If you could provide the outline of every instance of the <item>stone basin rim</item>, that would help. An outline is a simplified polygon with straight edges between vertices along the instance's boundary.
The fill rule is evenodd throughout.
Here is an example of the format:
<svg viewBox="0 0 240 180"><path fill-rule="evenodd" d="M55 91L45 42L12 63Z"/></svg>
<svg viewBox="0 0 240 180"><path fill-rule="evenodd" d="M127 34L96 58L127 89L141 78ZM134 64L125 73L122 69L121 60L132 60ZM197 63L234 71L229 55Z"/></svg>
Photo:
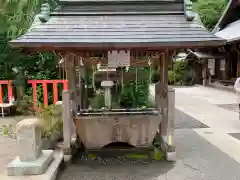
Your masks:
<svg viewBox="0 0 240 180"><path fill-rule="evenodd" d="M122 115L157 115L155 116L159 115L159 110L158 110L154 108L137 108L135 109L110 109L112 110L106 109L84 109L77 113L78 116L100 116L107 115L111 116L117 115L115 116Z"/></svg>

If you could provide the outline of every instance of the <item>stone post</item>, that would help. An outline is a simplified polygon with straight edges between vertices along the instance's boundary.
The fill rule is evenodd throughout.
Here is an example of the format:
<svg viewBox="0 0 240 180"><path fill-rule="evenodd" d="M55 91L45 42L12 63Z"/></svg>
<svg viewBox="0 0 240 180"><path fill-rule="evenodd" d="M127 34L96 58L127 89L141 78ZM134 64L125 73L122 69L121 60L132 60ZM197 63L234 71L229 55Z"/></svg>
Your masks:
<svg viewBox="0 0 240 180"><path fill-rule="evenodd" d="M16 128L17 142L17 149L20 161L32 161L36 160L39 156L41 151L41 136L40 121L37 119L26 119L17 124Z"/></svg>
<svg viewBox="0 0 240 180"><path fill-rule="evenodd" d="M103 81L102 80L101 85L104 89L105 93L104 92L105 100L105 106L109 108L111 108L111 88L113 85L113 81Z"/></svg>
<svg viewBox="0 0 240 180"><path fill-rule="evenodd" d="M64 152L65 154L69 154L70 152L71 141L72 123L73 123L72 116L71 99L71 91L67 90L64 90L62 94L63 104L62 109L63 107L63 130L64 148Z"/></svg>
<svg viewBox="0 0 240 180"><path fill-rule="evenodd" d="M39 119L34 118L30 118L19 122L16 127L17 141L17 147L18 155L12 162L8 164L7 169L7 174L10 176L34 175L39 175L44 173L53 159L53 150L41 150L41 125Z"/></svg>
<svg viewBox="0 0 240 180"><path fill-rule="evenodd" d="M175 90L173 88L169 88L168 91L168 123L166 140L167 148L166 157L168 161L176 161L176 155L174 139L174 131L175 113Z"/></svg>
<svg viewBox="0 0 240 180"><path fill-rule="evenodd" d="M168 143L171 147L174 144L173 139L174 135L173 137L174 130L175 114L175 90L173 88L169 88L168 91L168 128L167 132L168 138Z"/></svg>

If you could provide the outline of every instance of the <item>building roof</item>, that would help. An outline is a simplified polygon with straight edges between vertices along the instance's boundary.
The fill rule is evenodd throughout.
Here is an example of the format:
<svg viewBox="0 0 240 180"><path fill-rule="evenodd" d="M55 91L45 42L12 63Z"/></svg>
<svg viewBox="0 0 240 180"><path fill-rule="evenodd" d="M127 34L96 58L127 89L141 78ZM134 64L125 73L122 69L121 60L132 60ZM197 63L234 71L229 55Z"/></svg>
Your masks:
<svg viewBox="0 0 240 180"><path fill-rule="evenodd" d="M177 55L176 60L194 60L198 59L201 60L216 59L220 59L224 57L225 55L224 53L220 53L216 54L202 51L194 51L190 49L187 49L186 52L182 52Z"/></svg>
<svg viewBox="0 0 240 180"><path fill-rule="evenodd" d="M223 39L227 40L227 43L232 43L240 40L240 34L239 30L240 26L240 0L229 0L229 2L225 10L217 24L214 29L213 32L217 36Z"/></svg>
<svg viewBox="0 0 240 180"><path fill-rule="evenodd" d="M214 34L215 33L223 29L229 24L238 20L239 18L240 20L240 0L229 0L228 4L225 9L221 17L216 25L213 30Z"/></svg>
<svg viewBox="0 0 240 180"><path fill-rule="evenodd" d="M50 46L53 48L61 47L98 48L152 48L175 47L215 46L225 44L224 40L215 36L209 32L194 20L194 14L191 10L191 6L187 0L121 0L60 0L59 6L51 14L47 22L41 22L38 15L30 29L22 36L10 42L12 46L23 47L31 47Z"/></svg>
<svg viewBox="0 0 240 180"><path fill-rule="evenodd" d="M186 57L186 58L190 58L205 59L218 59L223 58L225 54L224 53L220 53L216 54L207 52L199 51L193 51L189 49L187 51L188 53Z"/></svg>
<svg viewBox="0 0 240 180"><path fill-rule="evenodd" d="M215 35L223 39L227 40L228 43L238 41L240 40L240 20L238 20L230 24L220 31L216 32Z"/></svg>

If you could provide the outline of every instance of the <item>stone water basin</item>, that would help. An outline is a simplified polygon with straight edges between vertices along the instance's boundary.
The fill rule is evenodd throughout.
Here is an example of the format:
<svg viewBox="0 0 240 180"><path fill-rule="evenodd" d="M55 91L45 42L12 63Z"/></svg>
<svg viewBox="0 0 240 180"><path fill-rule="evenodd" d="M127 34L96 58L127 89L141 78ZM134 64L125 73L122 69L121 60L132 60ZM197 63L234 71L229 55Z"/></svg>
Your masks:
<svg viewBox="0 0 240 180"><path fill-rule="evenodd" d="M144 109L112 109L111 111L105 110L81 110L75 120L76 125L79 136L81 141L86 149L99 149L111 143L121 142L126 143L135 147L148 147L152 145L152 142L157 131L160 121L159 111L155 109L149 108Z"/></svg>

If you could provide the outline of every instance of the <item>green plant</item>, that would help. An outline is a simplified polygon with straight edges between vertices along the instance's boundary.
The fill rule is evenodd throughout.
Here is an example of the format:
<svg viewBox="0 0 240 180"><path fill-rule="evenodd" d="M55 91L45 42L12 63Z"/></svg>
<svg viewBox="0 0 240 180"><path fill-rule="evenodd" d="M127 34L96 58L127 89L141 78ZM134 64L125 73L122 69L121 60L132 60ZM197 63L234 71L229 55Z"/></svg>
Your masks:
<svg viewBox="0 0 240 180"><path fill-rule="evenodd" d="M168 71L168 84L174 84L174 83L176 79L176 73L173 71Z"/></svg>
<svg viewBox="0 0 240 180"><path fill-rule="evenodd" d="M3 135L7 136L14 139L16 138L16 132L14 126L11 124L4 124L6 125L2 125L2 129L1 130Z"/></svg>
<svg viewBox="0 0 240 180"><path fill-rule="evenodd" d="M90 99L90 104L93 109L100 109L105 106L104 91L100 90L98 90L96 94L91 98Z"/></svg>
<svg viewBox="0 0 240 180"><path fill-rule="evenodd" d="M185 76L188 70L188 65L186 61L175 61L173 64L173 70L168 71L168 83L172 85L172 84L177 85L183 85L186 79Z"/></svg>
<svg viewBox="0 0 240 180"><path fill-rule="evenodd" d="M54 137L59 136L61 135L63 126L62 113L62 109L60 105L51 105L47 107L39 109L39 111L35 111L35 116L38 117L41 122L42 128L42 139L50 139ZM3 134L12 138L15 138L16 136L15 126L14 126L11 124L7 124L2 126L2 130L1 130ZM20 105L23 107L22 111L27 106L25 105Z"/></svg>
<svg viewBox="0 0 240 180"><path fill-rule="evenodd" d="M50 105L49 107L43 108L39 111L36 114L37 118L38 116L41 121L42 127L42 138L45 139L49 139L53 137L61 135L63 126L62 113L62 106L60 105Z"/></svg>
<svg viewBox="0 0 240 180"><path fill-rule="evenodd" d="M196 12L200 15L201 20L206 28L210 29L211 30L216 24L220 18L228 2L227 0L195 0L193 4L194 5L193 7Z"/></svg>
<svg viewBox="0 0 240 180"><path fill-rule="evenodd" d="M32 97L27 95L24 95L22 99L22 101L21 99L18 103L17 101L17 112L24 115L34 115L36 112L33 107L34 103L33 105Z"/></svg>
<svg viewBox="0 0 240 180"><path fill-rule="evenodd" d="M124 108L129 108L138 107L147 106L148 102L148 97L149 91L148 87L151 82L150 73L150 72L149 68L137 68L139 69L134 68L130 68L128 72L132 72L136 73L136 79L132 81L129 81L125 82L120 95L119 94L119 98L120 106Z"/></svg>

